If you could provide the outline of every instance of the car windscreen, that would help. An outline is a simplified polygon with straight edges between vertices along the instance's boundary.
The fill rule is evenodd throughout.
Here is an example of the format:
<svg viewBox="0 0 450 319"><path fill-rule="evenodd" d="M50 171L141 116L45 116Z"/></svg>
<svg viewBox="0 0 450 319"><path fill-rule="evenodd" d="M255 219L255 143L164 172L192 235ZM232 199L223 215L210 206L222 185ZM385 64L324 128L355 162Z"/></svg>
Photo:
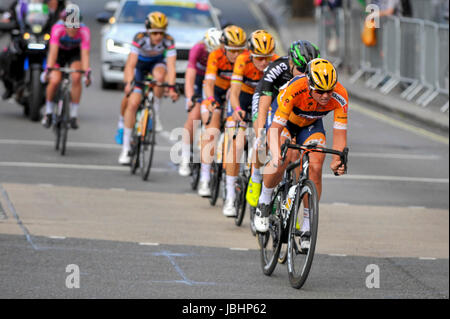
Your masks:
<svg viewBox="0 0 450 319"><path fill-rule="evenodd" d="M169 22L169 26L178 27L186 27L193 26L207 28L213 27L214 25L212 18L209 11L195 6L182 6L160 5L155 5L141 4L136 1L127 1L124 5L120 13L118 20L119 23L133 23L144 24L146 16L151 12L156 11L164 13L168 18Z"/></svg>

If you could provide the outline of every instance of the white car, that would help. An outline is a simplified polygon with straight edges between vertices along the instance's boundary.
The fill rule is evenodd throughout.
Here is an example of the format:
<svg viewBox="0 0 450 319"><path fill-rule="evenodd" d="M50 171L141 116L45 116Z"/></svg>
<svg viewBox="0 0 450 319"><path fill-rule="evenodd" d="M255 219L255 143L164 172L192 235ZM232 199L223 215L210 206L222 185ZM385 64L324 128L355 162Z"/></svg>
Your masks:
<svg viewBox="0 0 450 319"><path fill-rule="evenodd" d="M208 0L123 0L119 2L110 2L106 4L105 9L112 11L114 10L114 14L109 16L104 13L97 16L97 21L109 23L102 28L101 51L101 64L102 88L107 88L116 83L123 83L123 70L129 53L132 40L137 32L145 31L144 22L147 15L153 11L163 12L168 18L169 23L167 33L174 37L177 53L176 69L177 73L177 82L183 82L188 60L189 51L193 45L202 39L207 29L213 27L220 28L219 16L220 11L212 6Z"/></svg>

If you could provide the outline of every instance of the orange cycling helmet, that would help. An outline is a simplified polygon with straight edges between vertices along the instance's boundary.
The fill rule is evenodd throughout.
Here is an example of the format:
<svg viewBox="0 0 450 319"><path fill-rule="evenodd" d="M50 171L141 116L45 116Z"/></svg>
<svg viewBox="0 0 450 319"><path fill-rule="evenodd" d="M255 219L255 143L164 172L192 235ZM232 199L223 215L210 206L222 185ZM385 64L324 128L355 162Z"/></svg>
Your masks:
<svg viewBox="0 0 450 319"><path fill-rule="evenodd" d="M241 28L235 25L230 25L225 28L222 35L221 42L224 43L225 48L233 50L234 49L245 49L246 35L245 31Z"/></svg>
<svg viewBox="0 0 450 319"><path fill-rule="evenodd" d="M168 25L168 20L165 14L157 11L148 14L145 20L145 26L148 31L153 32L165 32Z"/></svg>
<svg viewBox="0 0 450 319"><path fill-rule="evenodd" d="M248 41L249 45L249 49L251 52L252 56L261 57L271 56L275 49L275 42L271 34L264 30L257 30L252 33Z"/></svg>
<svg viewBox="0 0 450 319"><path fill-rule="evenodd" d="M338 76L335 68L332 63L327 60L321 58L317 58L310 61L307 66L306 72L310 88L313 90L329 91L334 89L337 83Z"/></svg>

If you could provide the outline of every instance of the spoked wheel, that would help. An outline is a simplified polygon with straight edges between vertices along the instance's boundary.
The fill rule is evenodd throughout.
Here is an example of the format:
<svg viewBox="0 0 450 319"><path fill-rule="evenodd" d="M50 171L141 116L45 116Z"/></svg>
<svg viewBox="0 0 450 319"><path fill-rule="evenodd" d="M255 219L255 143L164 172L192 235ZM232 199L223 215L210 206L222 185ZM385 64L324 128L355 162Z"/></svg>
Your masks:
<svg viewBox="0 0 450 319"><path fill-rule="evenodd" d="M197 190L198 185L200 177L200 172L201 164L199 163L192 163L190 164L191 172L191 187L193 191Z"/></svg>
<svg viewBox="0 0 450 319"><path fill-rule="evenodd" d="M288 245L288 273L291 286L298 289L303 286L309 274L314 256L318 230L318 219L319 215L318 206L318 197L316 188L313 182L309 180L307 180L300 191L297 190L293 212L291 216L289 224ZM302 242L300 228L303 223L303 217L304 201L308 202L309 212L310 236L310 242L309 249L302 249L301 246Z"/></svg>
<svg viewBox="0 0 450 319"><path fill-rule="evenodd" d="M132 138L131 144L131 148L129 152L130 156L130 170L131 174L135 174L137 169L140 165L140 160L139 162L140 156L139 157L140 151L140 147L141 141L140 137L135 134L135 132L134 131Z"/></svg>
<svg viewBox="0 0 450 319"><path fill-rule="evenodd" d="M154 117L154 112L152 107L146 115L148 115L144 123L146 123L145 127L141 129L145 132L144 140L141 140L140 149L140 155L141 175L143 180L147 182L151 169L154 152L155 142Z"/></svg>
<svg viewBox="0 0 450 319"><path fill-rule="evenodd" d="M215 206L219 194L220 186L222 175L222 163L219 163L213 162L211 166L211 170L210 187L211 193L210 202L211 206Z"/></svg>
<svg viewBox="0 0 450 319"><path fill-rule="evenodd" d="M280 250L280 254L278 258L278 263L283 264L285 264L287 260L287 245L283 243Z"/></svg>
<svg viewBox="0 0 450 319"><path fill-rule="evenodd" d="M61 124L61 116L60 116L55 113L55 114L52 115L56 117L56 119L53 125L53 130L55 134L55 150L58 151L60 147L61 135L61 128L60 130Z"/></svg>
<svg viewBox="0 0 450 319"><path fill-rule="evenodd" d="M245 214L247 203L246 199L247 185L248 185L247 180L244 176L239 176L237 181L236 182L235 190L236 190L235 206L236 210L235 222L236 226L241 226Z"/></svg>
<svg viewBox="0 0 450 319"><path fill-rule="evenodd" d="M278 258L280 251L282 243L282 231L281 208L281 192L277 192L275 199L272 203L273 207L275 208L275 212L269 216L269 230L264 233L257 233L260 247L261 264L263 273L268 276L272 274L277 264Z"/></svg>
<svg viewBox="0 0 450 319"><path fill-rule="evenodd" d="M256 207L254 207L250 206L249 210L250 224L250 229L253 236L256 236L256 229L254 223L254 218L256 211Z"/></svg>
<svg viewBox="0 0 450 319"><path fill-rule="evenodd" d="M71 97L70 92L65 92L62 109L61 116L60 129L61 139L60 143L61 143L60 151L61 155L65 155L66 151L66 147L68 134L69 126L69 108L71 101Z"/></svg>

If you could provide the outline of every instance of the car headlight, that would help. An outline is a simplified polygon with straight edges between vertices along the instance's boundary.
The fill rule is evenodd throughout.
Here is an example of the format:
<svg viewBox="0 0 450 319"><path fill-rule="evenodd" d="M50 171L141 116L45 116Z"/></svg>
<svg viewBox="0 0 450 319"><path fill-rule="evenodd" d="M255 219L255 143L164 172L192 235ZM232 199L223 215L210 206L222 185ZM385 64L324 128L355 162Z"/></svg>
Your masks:
<svg viewBox="0 0 450 319"><path fill-rule="evenodd" d="M106 47L109 52L117 53L122 54L129 54L130 50L129 46L126 44L122 43L118 41L114 41L113 39L108 39L106 42Z"/></svg>

